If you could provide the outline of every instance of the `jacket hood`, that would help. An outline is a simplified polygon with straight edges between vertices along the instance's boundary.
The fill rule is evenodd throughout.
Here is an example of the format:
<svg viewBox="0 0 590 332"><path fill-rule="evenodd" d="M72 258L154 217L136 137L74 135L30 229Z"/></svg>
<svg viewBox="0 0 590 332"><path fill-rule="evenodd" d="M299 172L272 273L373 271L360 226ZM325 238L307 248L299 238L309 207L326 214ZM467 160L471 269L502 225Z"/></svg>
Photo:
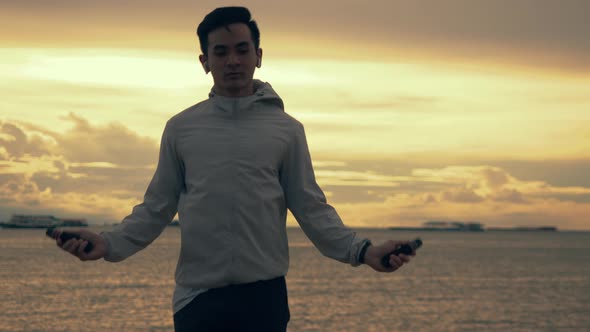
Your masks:
<svg viewBox="0 0 590 332"><path fill-rule="evenodd" d="M254 88L254 92L252 95L241 97L230 97L217 95L213 87L209 94L209 100L222 109L226 109L232 107L238 101L241 107L242 108L247 108L256 104L263 104L261 105L255 105L259 107L262 106L277 108L284 112L284 103L280 97L268 82L264 82L255 78L253 81Z"/></svg>

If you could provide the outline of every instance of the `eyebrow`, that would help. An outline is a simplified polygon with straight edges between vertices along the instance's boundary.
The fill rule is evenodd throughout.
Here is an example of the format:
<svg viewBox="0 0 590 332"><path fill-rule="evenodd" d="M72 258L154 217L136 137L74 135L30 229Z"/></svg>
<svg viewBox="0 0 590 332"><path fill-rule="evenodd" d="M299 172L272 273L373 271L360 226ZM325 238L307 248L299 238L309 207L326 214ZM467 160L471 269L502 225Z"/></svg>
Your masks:
<svg viewBox="0 0 590 332"><path fill-rule="evenodd" d="M245 46L247 47L249 46L249 42L245 41L243 41L238 43L233 47L238 48L240 48ZM228 48L228 46L226 45L219 45L219 44L214 46L214 50L222 50Z"/></svg>

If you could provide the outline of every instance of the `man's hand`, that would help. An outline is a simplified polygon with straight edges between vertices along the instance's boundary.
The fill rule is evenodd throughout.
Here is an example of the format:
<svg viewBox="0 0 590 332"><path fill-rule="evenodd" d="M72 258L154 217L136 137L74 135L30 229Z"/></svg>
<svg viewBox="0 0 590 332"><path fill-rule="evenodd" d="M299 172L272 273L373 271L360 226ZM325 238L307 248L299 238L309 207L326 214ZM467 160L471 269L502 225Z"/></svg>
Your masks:
<svg viewBox="0 0 590 332"><path fill-rule="evenodd" d="M394 250L405 244L408 244L412 241L396 241L390 240L378 246L370 245L367 249L364 259L364 262L375 270L381 272L392 272L397 270L404 264L410 262L411 256L415 256L415 250L410 256L402 254L398 256L394 255L390 255L389 260L391 267L387 268L382 265L381 262L382 257L388 254Z"/></svg>
<svg viewBox="0 0 590 332"><path fill-rule="evenodd" d="M103 258L106 254L106 244L104 240L100 235L87 230L68 230L68 232L79 234L80 238L79 240L75 239L71 239L63 243L59 237L61 234L61 230L57 229L53 232L52 236L56 241L57 246L73 255L77 257L82 261L93 260L97 260ZM92 242L93 246L93 250L87 253L84 250L88 244L88 242Z"/></svg>

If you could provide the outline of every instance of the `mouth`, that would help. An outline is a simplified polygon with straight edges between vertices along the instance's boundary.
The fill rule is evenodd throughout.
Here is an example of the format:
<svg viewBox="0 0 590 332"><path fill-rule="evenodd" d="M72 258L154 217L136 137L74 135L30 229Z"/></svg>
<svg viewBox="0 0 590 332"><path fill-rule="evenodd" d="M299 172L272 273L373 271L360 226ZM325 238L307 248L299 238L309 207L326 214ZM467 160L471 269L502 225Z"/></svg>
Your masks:
<svg viewBox="0 0 590 332"><path fill-rule="evenodd" d="M242 73L238 72L229 72L231 73L226 73L225 76L227 78L233 79L240 78L242 75Z"/></svg>

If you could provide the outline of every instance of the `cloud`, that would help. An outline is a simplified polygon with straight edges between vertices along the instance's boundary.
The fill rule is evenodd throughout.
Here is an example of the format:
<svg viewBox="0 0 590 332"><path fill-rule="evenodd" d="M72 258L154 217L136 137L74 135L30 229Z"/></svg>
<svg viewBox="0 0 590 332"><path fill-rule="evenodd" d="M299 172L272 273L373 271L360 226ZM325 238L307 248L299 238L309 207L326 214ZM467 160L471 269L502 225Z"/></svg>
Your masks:
<svg viewBox="0 0 590 332"><path fill-rule="evenodd" d="M476 203L439 200L432 194L394 194L387 197L386 201L335 203L333 204L345 222L356 226L371 227L410 226L420 225L429 220L479 221L487 227L539 226L544 225L556 226L561 229L573 229L584 230L589 228L586 217L590 212L590 203L583 204L553 199L535 199L526 204L503 201L486 200Z"/></svg>
<svg viewBox="0 0 590 332"><path fill-rule="evenodd" d="M320 185L325 193L329 192L328 201L332 204L358 203L375 202L385 202L388 196L392 195L395 191L389 190L385 187L355 186L346 186L342 185L338 186L330 185Z"/></svg>
<svg viewBox="0 0 590 332"><path fill-rule="evenodd" d="M508 183L509 179L508 174L505 172L501 170L489 168L483 170L483 174L485 178L486 185L491 188L498 188Z"/></svg>
<svg viewBox="0 0 590 332"><path fill-rule="evenodd" d="M50 190L40 191L36 183L27 180L25 176L21 175L3 175L4 179L0 185L0 200L4 206L13 204L10 203L17 203L32 207L36 207L40 205L40 200L50 195Z"/></svg>
<svg viewBox="0 0 590 332"><path fill-rule="evenodd" d="M158 145L150 138L142 137L132 132L121 124L113 123L103 127L97 127L93 126L86 120L72 113L65 119L74 123L74 127L64 134L56 137L59 147L59 152L65 156L69 161L74 162L88 163L95 162L108 162L122 166L143 166L152 164L156 161Z"/></svg>
<svg viewBox="0 0 590 332"><path fill-rule="evenodd" d="M565 187L558 187L539 180L531 181L524 181L513 176L507 170L487 165L465 166L449 166L437 168L405 168L394 162L387 168L387 162L360 162L348 161L349 170L372 165L370 173L389 179L395 179L396 187L376 187L369 190L362 186L347 186L330 185L325 187L331 194L328 201L335 206L343 218L356 225L369 226L419 225L428 220L440 220L479 221L490 227L499 226L525 226L554 225L564 229L586 229L585 214L590 211L588 199L590 195L590 188L577 186ZM545 214L544 218L538 218L540 214Z"/></svg>
<svg viewBox="0 0 590 332"><path fill-rule="evenodd" d="M397 178L375 173L370 171L362 172L358 172L343 170L316 170L316 174L318 181L325 185L338 185L364 187L368 186L371 187L394 187L398 185L396 182Z"/></svg>
<svg viewBox="0 0 590 332"><path fill-rule="evenodd" d="M520 203L525 204L528 202L524 197L522 193L515 189L503 189L491 195L491 199L498 202L507 202L511 203L520 204Z"/></svg>
<svg viewBox="0 0 590 332"><path fill-rule="evenodd" d="M555 225L565 229L587 229L586 217L590 212L590 186L572 182L569 176L583 170L588 161L569 162L533 161L511 164L505 160L484 164L471 160L452 160L451 156L431 159L415 157L395 160L354 160L318 159L314 161L318 183L326 192L329 201L348 224L355 226L419 225L428 220L477 220L488 226L533 226L543 224ZM130 130L122 124L95 125L79 115L71 114L61 120L71 124L70 129L60 132L24 123L2 122L0 149L4 158L0 162L0 217L7 218L12 213L45 213L65 217L84 217L95 223L119 221L130 212L132 207L140 202L154 170L158 152L157 143ZM522 164L535 172L526 173L528 177L520 175ZM571 174L552 172L565 165ZM121 149L121 142L125 142L127 146ZM513 165L515 169L498 164Z"/></svg>
<svg viewBox="0 0 590 332"><path fill-rule="evenodd" d="M396 112L405 111L416 111L415 106L428 106L440 101L441 98L430 96L399 96L395 97L392 97L388 100L369 102L360 102L344 103L339 106L373 112L378 111Z"/></svg>
<svg viewBox="0 0 590 332"><path fill-rule="evenodd" d="M532 181L541 179L548 184L556 187L579 186L590 187L590 176L587 175L590 168L590 159L543 160L516 160L482 160L483 163L492 163L500 168L508 170L516 177L524 181Z"/></svg>
<svg viewBox="0 0 590 332"><path fill-rule="evenodd" d="M537 197L541 198L550 199L556 200L562 202L568 202L566 201L583 204L586 204L590 203L590 194L556 194L552 193L554 194L537 195Z"/></svg>
<svg viewBox="0 0 590 332"><path fill-rule="evenodd" d="M263 45L273 44L275 52L284 52L293 56L317 56L327 53L333 58L385 56L391 58L412 58L412 55L428 53L433 59L454 58L459 61L476 59L483 60L493 59L497 62L515 62L522 65L549 66L553 68L588 71L590 44L587 36L590 26L587 16L590 6L587 1L571 1L561 2L552 0L522 1L488 1L458 0L436 1L376 0L367 5L361 2L323 1L302 0L297 2L283 2L275 6L268 6L267 1L253 0L247 3L262 30ZM195 2L180 0L165 2L146 2L139 6L135 2L102 1L83 6L69 0L51 1L51 5L41 1L12 1L3 1L3 18L9 28L0 32L0 37L10 45L75 44L82 46L111 46L175 48L193 52L197 43L194 34L195 27L210 10L224 4L210 0ZM346 45L348 53L333 45ZM81 29L70 29L76 25Z"/></svg>
<svg viewBox="0 0 590 332"><path fill-rule="evenodd" d="M4 158L12 157L18 159L22 157L26 154L37 157L48 154L50 149L52 148L51 143L42 137L38 133L34 133L29 136L27 136L21 128L11 123L0 121L0 145L3 149L5 154Z"/></svg>
<svg viewBox="0 0 590 332"><path fill-rule="evenodd" d="M92 222L111 222L119 220L131 211L132 206L139 203L154 171L158 153L158 144L152 139L142 137L119 124L113 123L102 126L93 125L83 118L74 114L70 114L62 120L74 123L71 129L58 133L42 127L24 123L2 122L0 151L5 151L5 157L0 162L0 216L6 218L13 213L44 213L88 218Z"/></svg>
<svg viewBox="0 0 590 332"><path fill-rule="evenodd" d="M289 109L309 109L317 111L331 112L332 119L345 111L357 113L361 111L365 114L374 113L383 119L384 112L398 113L403 112L441 112L435 108L435 104L445 101L443 97L429 95L424 92L420 94L411 94L391 88L383 88L377 91L370 85L355 87L354 91L349 90L353 85L346 86L342 85L342 81L338 81L328 86L319 86L310 91L309 84L299 88L289 84L281 84L286 87L280 91L285 91L284 98ZM374 63L357 64L354 68L348 64L341 62L340 67L348 67L350 73L359 79L374 80L383 75L383 71L388 70L392 74L396 72L396 67L385 64L380 65L381 71L372 72L378 65ZM339 64L333 62L319 63L313 63L315 70L321 70L325 71L324 75L334 77L341 74L341 68L335 67ZM297 63L289 63L284 66L297 69ZM281 77L273 77L273 82Z"/></svg>
<svg viewBox="0 0 590 332"><path fill-rule="evenodd" d="M83 194L95 194L111 195L119 197L126 197L141 198L143 191L147 188L147 184L153 173L153 168L123 168L115 167L111 168L93 167L70 167L66 170L63 170L58 173L54 172L37 172L30 177L31 181L35 182L42 191L50 187L53 193L60 193L77 192Z"/></svg>
<svg viewBox="0 0 590 332"><path fill-rule="evenodd" d="M478 203L484 201L484 197L482 197L477 194L473 190L467 189L461 188L463 189L454 189L442 192L441 195L442 199L446 201L462 203Z"/></svg>

